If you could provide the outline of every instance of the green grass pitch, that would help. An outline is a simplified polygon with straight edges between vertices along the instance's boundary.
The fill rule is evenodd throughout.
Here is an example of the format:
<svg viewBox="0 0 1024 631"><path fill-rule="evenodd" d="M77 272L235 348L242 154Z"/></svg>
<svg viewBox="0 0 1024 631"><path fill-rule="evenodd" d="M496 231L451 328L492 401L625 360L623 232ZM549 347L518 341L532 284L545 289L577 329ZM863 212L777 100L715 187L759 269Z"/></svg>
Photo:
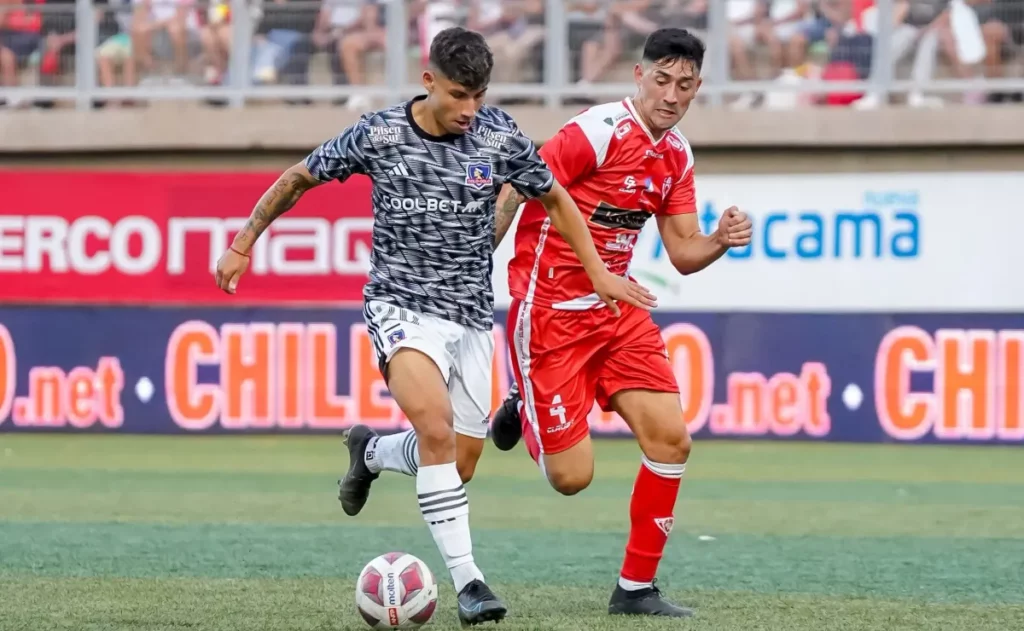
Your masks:
<svg viewBox="0 0 1024 631"><path fill-rule="evenodd" d="M550 490L521 448L505 455L488 446L469 491L476 558L490 581L511 606L499 631L649 629L824 631L899 629L993 631L1024 629L1024 450L1012 448L697 442L683 483L673 532L658 581L669 596L698 609L691 621L611 618L604 612L621 560L628 524L628 496L640 459L633 441L602 441L597 444L597 476L591 489L567 499ZM354 578L371 557L395 549L422 557L441 579L440 604L430 629L458 628L449 579L417 508L413 479L391 474L380 479L362 516L347 518L336 501L336 479L348 461L338 438L322 437L169 437L0 435L0 630L356 630L366 628L353 606Z"/></svg>

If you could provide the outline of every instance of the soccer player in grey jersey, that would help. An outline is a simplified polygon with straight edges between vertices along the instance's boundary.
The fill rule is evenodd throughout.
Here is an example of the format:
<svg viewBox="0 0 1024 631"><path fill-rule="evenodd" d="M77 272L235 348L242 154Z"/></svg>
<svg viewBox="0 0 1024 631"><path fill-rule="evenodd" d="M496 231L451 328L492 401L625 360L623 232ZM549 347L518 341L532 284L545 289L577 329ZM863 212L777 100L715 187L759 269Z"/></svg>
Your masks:
<svg viewBox="0 0 1024 631"><path fill-rule="evenodd" d="M617 314L616 300L647 309L654 307L653 297L643 288L605 269L580 211L507 113L482 104L494 60L481 35L456 27L440 32L432 42L428 69L422 74L427 96L367 115L286 171L258 202L248 221L218 263L216 277L219 288L234 294L254 243L272 221L293 206L307 189L334 180L343 181L357 172L371 177L374 219L370 279L364 290L364 318L391 394L414 428L403 434L380 436L361 424L349 430L350 467L340 485L339 498L346 513L356 515L367 500L371 484L383 468L414 475L421 510L458 591L459 618L464 625L503 619L507 608L487 585L473 558L468 516L468 500L463 484L473 472L457 469L457 451L469 451L478 456L487 432L491 392L493 296L491 282L496 196L506 182L527 198L540 198L554 226L580 259L600 298ZM476 462L476 458L459 457L458 462Z"/></svg>

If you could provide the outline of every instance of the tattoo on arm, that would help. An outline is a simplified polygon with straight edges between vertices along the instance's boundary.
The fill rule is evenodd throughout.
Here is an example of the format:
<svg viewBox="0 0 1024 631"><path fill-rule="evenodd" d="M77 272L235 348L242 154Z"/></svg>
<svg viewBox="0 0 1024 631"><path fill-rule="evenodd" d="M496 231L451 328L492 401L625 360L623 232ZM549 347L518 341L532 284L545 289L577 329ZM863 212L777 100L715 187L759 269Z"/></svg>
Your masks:
<svg viewBox="0 0 1024 631"><path fill-rule="evenodd" d="M301 173L286 172L264 194L257 203L247 222L235 239L236 246L244 251L249 249L272 222L294 206L304 192L313 187L315 183Z"/></svg>
<svg viewBox="0 0 1024 631"><path fill-rule="evenodd" d="M515 217L519 207L526 198L520 194L513 188L509 187L509 194L499 206L497 210L495 226L495 248L499 245L510 227Z"/></svg>

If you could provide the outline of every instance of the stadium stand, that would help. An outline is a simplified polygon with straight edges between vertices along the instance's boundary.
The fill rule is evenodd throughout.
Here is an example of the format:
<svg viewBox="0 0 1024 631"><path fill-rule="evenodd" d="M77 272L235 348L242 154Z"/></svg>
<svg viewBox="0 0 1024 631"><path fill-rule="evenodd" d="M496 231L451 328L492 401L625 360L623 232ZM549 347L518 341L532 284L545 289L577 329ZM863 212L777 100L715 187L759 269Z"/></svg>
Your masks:
<svg viewBox="0 0 1024 631"><path fill-rule="evenodd" d="M631 70L647 34L660 25L680 26L700 32L708 46L701 96L686 124L689 137L729 145L757 144L785 137L797 143L907 143L909 133L921 143L946 144L961 141L1005 143L1024 137L1019 109L1024 93L1024 0L76 0L0 0L0 105L8 114L0 118L1 152L118 146L207 146L239 147L280 143L304 146L322 136L324 124L345 124L367 109L416 94L430 39L442 28L456 23L484 32L497 57L489 99L512 109L528 131L541 141L569 116L588 104L615 99L633 91ZM294 113L289 123L309 133L273 129L284 112ZM965 108L994 106L985 117L958 115Z"/></svg>
<svg viewBox="0 0 1024 631"><path fill-rule="evenodd" d="M272 86L295 86L290 95L298 104L321 98L361 111L372 105L371 97L414 88L432 33L452 23L484 32L496 54L495 84L505 100L552 104L552 96L587 103L621 91L646 35L661 25L692 28L706 38L710 52L705 74L714 87L704 98L739 109L759 107L782 109L817 104L876 106L885 98L917 107L933 107L952 102L970 103L1020 101L1024 92L1021 63L1024 40L1024 0L618 0L545 2L541 0L452 0L389 2L378 0L210 0L4 0L0 5L0 79L7 108L64 105L69 89L90 94L89 106L136 105L157 99L210 98L218 88L239 88L244 95L237 104L276 94ZM810 91L815 80L845 80L871 84L868 89ZM134 89L130 99L104 100L102 93L118 86Z"/></svg>

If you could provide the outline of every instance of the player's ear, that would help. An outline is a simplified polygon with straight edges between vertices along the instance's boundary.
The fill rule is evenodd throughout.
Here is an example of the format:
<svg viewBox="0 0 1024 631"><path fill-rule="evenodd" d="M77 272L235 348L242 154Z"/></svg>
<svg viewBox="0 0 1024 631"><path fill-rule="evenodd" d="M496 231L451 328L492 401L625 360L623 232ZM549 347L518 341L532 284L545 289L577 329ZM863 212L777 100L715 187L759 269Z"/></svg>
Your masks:
<svg viewBox="0 0 1024 631"><path fill-rule="evenodd" d="M639 88L642 78L644 70L642 63L637 63L634 67L634 77L637 87Z"/></svg>
<svg viewBox="0 0 1024 631"><path fill-rule="evenodd" d="M435 79L433 73L429 70L424 70L422 74L422 83L424 87L428 94L432 93L434 89Z"/></svg>

